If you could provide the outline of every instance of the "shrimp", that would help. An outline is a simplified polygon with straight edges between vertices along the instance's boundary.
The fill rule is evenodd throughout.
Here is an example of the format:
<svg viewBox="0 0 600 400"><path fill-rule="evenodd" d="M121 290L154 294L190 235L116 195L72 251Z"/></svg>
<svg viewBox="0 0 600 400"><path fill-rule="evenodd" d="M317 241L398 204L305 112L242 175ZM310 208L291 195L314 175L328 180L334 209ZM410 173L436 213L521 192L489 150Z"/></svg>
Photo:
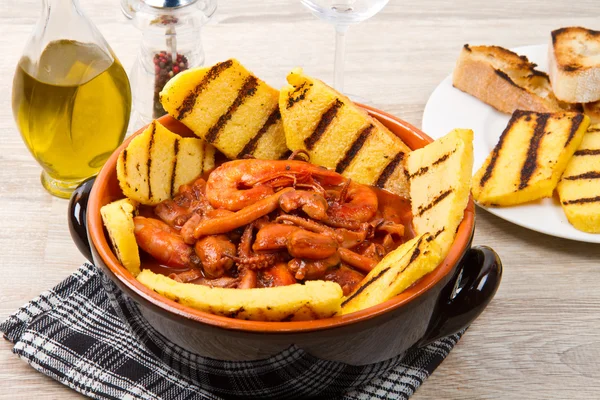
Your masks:
<svg viewBox="0 0 600 400"><path fill-rule="evenodd" d="M198 267L200 262L191 245L186 244L182 237L176 231L167 224L157 219L137 216L133 218L134 222L134 232L138 245L145 251L161 263L171 267L180 268Z"/></svg>
<svg viewBox="0 0 600 400"><path fill-rule="evenodd" d="M353 229L353 227L348 226L346 222L355 223L367 222L374 217L378 209L378 200L377 195L374 190L367 186L348 180L341 192L339 198L331 203L327 211L328 218L324 222L332 226Z"/></svg>
<svg viewBox="0 0 600 400"><path fill-rule="evenodd" d="M286 188L276 193L266 197L232 214L207 220L201 221L195 228L192 235L197 239L203 236L217 234L225 233L248 224L259 218L264 216L277 209L279 198L288 191L294 190L291 188Z"/></svg>
<svg viewBox="0 0 600 400"><path fill-rule="evenodd" d="M223 164L212 172L207 180L206 195L211 205L215 208L223 208L233 211L242 209L260 200L270 196L279 188L301 185L303 186L342 185L346 179L341 175L327 169L303 161L293 160L254 160L235 160ZM315 179L319 180L319 184L313 185Z"/></svg>

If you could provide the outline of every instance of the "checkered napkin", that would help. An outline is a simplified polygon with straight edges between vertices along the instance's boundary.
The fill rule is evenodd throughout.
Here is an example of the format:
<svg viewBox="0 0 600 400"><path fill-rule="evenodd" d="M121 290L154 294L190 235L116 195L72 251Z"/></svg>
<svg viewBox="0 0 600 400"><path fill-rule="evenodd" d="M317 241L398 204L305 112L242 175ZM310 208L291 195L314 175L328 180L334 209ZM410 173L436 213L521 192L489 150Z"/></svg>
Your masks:
<svg viewBox="0 0 600 400"><path fill-rule="evenodd" d="M240 397L249 396L279 398L306 397L311 394L331 399L333 392L343 392L342 388L352 388L337 397L343 399L408 399L443 360L458 341L462 333L442 339L426 347L410 351L376 368L360 369L354 382L335 381L341 367L346 375L352 366L320 360L294 346L277 355L275 363L251 362L227 362L204 358L189 352L168 341L150 326L141 315L135 303L128 299L105 275L90 264L85 264L54 288L41 294L16 312L0 325L5 338L15 344L13 351L34 368L84 395L98 399L220 399L224 397L213 394L216 387L222 393ZM311 382L302 381L302 370L321 368L325 379L332 379L325 385L326 391L311 392ZM236 376L256 378L261 384L253 387L244 386ZM382 378L372 378L382 368L389 369ZM281 380L286 373L288 377L284 386ZM295 382L288 381L291 372Z"/></svg>

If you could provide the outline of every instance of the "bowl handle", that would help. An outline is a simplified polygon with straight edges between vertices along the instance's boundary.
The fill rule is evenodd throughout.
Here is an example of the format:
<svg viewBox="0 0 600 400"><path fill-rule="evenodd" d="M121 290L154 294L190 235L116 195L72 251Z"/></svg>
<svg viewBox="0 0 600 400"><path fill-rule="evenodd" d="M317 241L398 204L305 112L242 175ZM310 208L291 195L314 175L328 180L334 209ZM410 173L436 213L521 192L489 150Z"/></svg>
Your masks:
<svg viewBox="0 0 600 400"><path fill-rule="evenodd" d="M74 191L71 196L68 208L68 218L69 230L73 241L83 255L91 262L93 262L90 245L87 234L87 219L86 221L88 199L96 177L91 177L81 183Z"/></svg>
<svg viewBox="0 0 600 400"><path fill-rule="evenodd" d="M434 311L427 331L417 346L424 346L440 338L453 334L470 325L486 307L494 296L500 284L503 269L500 258L494 250L486 246L474 246L466 252L465 256L460 261L459 266L454 276L441 291L438 303Z"/></svg>

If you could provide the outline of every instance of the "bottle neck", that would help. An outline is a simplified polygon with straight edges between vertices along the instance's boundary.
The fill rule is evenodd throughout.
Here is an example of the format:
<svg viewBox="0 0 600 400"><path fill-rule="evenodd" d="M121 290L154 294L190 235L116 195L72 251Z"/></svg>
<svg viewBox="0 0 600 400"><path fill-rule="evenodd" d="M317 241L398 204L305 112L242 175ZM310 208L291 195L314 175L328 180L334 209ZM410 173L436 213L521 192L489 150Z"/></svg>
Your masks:
<svg viewBox="0 0 600 400"><path fill-rule="evenodd" d="M47 21L51 14L55 16L59 15L65 18L81 15L79 11L79 5L78 0L43 0L43 12L42 17Z"/></svg>
<svg viewBox="0 0 600 400"><path fill-rule="evenodd" d="M34 32L32 41L37 43L37 49L33 52L41 53L48 43L59 40L73 40L82 43L95 44L112 60L113 56L110 48L100 33L89 19L84 15L79 6L79 0L42 0L43 8L41 18Z"/></svg>

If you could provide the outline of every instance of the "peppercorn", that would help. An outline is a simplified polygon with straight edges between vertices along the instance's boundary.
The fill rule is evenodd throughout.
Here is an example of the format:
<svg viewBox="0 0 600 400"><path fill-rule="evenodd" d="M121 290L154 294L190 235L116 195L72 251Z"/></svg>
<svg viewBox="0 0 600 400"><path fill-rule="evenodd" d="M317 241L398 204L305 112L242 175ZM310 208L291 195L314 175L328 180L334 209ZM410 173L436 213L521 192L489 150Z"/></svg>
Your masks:
<svg viewBox="0 0 600 400"><path fill-rule="evenodd" d="M175 63L174 63L170 53L162 50L154 55L153 62L155 66L155 81L153 105L153 118L158 118L166 114L160 102L160 93L170 78L183 71L187 70L189 67L187 58L181 54L177 54Z"/></svg>

